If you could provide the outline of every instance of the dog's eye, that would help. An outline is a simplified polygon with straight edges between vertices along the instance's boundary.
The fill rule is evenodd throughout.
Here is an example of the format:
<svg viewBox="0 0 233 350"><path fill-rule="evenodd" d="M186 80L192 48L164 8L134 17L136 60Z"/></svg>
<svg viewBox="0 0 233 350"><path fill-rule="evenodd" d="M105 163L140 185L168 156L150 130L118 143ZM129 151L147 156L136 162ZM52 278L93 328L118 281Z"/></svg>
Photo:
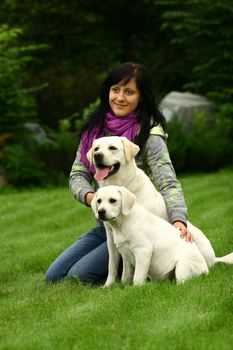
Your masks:
<svg viewBox="0 0 233 350"><path fill-rule="evenodd" d="M118 149L114 146L109 146L109 150L116 150Z"/></svg>
<svg viewBox="0 0 233 350"><path fill-rule="evenodd" d="M110 198L109 201L111 204L116 203L118 201L116 199L112 198Z"/></svg>
<svg viewBox="0 0 233 350"><path fill-rule="evenodd" d="M99 205L101 203L101 199L98 199L97 202Z"/></svg>
<svg viewBox="0 0 233 350"><path fill-rule="evenodd" d="M95 152L99 150L99 147L95 147L94 150Z"/></svg>

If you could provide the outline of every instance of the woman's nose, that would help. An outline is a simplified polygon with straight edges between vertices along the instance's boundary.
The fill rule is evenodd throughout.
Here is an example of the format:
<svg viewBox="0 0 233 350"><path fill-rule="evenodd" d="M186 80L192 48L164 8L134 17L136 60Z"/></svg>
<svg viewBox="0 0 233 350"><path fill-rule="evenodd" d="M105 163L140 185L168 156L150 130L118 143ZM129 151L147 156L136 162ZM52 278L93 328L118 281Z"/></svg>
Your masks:
<svg viewBox="0 0 233 350"><path fill-rule="evenodd" d="M120 101L124 100L124 95L123 90L121 93L121 90L118 94L117 99Z"/></svg>

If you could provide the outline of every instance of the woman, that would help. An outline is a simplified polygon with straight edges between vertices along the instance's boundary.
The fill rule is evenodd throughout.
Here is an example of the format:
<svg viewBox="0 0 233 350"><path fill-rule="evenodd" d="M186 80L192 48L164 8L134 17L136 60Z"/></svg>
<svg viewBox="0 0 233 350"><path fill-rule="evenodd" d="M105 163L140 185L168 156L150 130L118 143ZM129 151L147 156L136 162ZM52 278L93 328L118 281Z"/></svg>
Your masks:
<svg viewBox="0 0 233 350"><path fill-rule="evenodd" d="M100 95L100 102L97 108L90 116L81 133L81 139L77 154L71 170L70 179L70 186L73 197L89 207L96 190L92 187L94 170L90 165L86 157L86 153L91 147L94 139L104 136L125 136L131 141L139 145L141 150L137 160L152 179L156 187L164 198L171 223L181 230L181 237L191 242L191 236L186 228L187 212L181 186L176 177L169 155L166 144L167 136L164 131L166 127L165 119L156 106L153 94L152 85L146 69L143 65L127 62L120 65L109 74L103 83ZM96 283L103 281L107 277L108 263L108 255L105 230L103 224L97 224L97 226L83 235L57 258L50 267L46 275L46 281L54 282L77 275L82 281Z"/></svg>

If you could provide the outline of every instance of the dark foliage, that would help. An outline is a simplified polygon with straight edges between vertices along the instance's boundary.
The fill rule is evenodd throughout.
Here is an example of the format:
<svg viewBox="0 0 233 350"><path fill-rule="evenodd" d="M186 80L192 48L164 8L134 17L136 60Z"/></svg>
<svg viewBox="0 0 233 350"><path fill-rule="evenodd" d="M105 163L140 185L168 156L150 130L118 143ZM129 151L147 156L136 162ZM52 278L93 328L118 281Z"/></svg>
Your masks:
<svg viewBox="0 0 233 350"><path fill-rule="evenodd" d="M229 0L216 1L204 0L135 0L133 3L125 0L92 1L88 0L71 0L67 3L61 0L36 1L32 0L2 0L0 11L0 135L13 134L10 143L2 143L0 157L8 157L9 162L5 171L10 172L10 164L17 163L17 158L24 159L19 167L28 166L22 183L39 183L42 178L41 172L46 172L46 177L57 181L57 177L67 175L74 151L76 140L73 135L82 124L84 109L97 99L100 85L107 72L118 63L128 60L137 61L146 65L151 73L157 102L166 94L172 90L193 92L205 95L217 102L220 110L214 120L214 128L210 130L202 123L198 125L194 134L188 136L182 131L182 127L175 124L170 126L169 148L178 170L212 170L230 163L229 153L232 149L228 142L232 138L233 84L233 3ZM28 135L22 132L24 122L36 120L43 126L52 128L56 134L57 144L37 145L32 153ZM61 140L64 135L60 128L60 121L65 119L71 121L66 137L66 145ZM21 180L12 180L12 174L8 174L9 180L20 185ZM35 178L25 176L35 169ZM3 164L0 168L2 173Z"/></svg>

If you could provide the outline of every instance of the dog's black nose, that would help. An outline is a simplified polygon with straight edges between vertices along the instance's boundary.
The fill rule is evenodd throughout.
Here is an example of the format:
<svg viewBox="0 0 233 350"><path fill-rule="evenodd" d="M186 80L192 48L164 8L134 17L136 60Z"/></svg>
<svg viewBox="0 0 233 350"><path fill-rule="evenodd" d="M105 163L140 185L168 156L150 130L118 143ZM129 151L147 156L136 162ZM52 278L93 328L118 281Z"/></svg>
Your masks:
<svg viewBox="0 0 233 350"><path fill-rule="evenodd" d="M95 161L98 162L102 161L103 157L103 154L100 152L96 153L95 152L94 157Z"/></svg>
<svg viewBox="0 0 233 350"><path fill-rule="evenodd" d="M98 215L101 220L105 219L106 211L105 209L99 209L98 211Z"/></svg>

